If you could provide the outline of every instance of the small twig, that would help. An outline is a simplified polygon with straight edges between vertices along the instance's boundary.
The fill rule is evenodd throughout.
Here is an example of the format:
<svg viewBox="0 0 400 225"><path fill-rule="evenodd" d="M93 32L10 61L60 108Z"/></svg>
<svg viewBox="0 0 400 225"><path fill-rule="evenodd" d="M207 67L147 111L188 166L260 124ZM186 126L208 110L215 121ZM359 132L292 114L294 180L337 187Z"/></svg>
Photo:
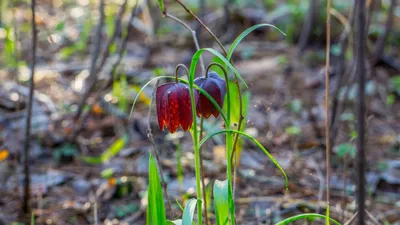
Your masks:
<svg viewBox="0 0 400 225"><path fill-rule="evenodd" d="M90 82L89 87L90 88L86 88L84 94L81 99L78 105L78 108L74 116L74 120L77 121L81 115L85 104L87 100L95 85L94 84L97 80L96 72L95 74L96 68L96 63L100 52L101 36L104 20L105 15L104 10L105 7L104 0L100 0L99 9L100 16L99 21L99 23L96 30L95 36L94 45L92 53L91 63L89 72L88 81Z"/></svg>
<svg viewBox="0 0 400 225"><path fill-rule="evenodd" d="M344 215L346 203L347 187L347 170L348 162L347 164L348 158L347 154L346 156L345 154L343 161L343 165L344 169L343 174L344 180L343 184L343 188L342 205L341 203L342 207L341 221L345 220L344 219Z"/></svg>
<svg viewBox="0 0 400 225"><path fill-rule="evenodd" d="M329 94L330 96L329 87L329 81L330 59L330 33L331 31L330 22L331 0L327 0L326 26L326 54L325 77L325 107L326 115L325 126L326 154L326 201L328 206L330 203L330 155L331 151L330 140L330 134L329 111Z"/></svg>
<svg viewBox="0 0 400 225"><path fill-rule="evenodd" d="M323 186L324 178L323 174L318 164L312 157L311 160L311 161L315 168L316 174L317 172L317 177L319 181L319 189L318 191L317 202L321 202L323 197L323 192L324 184ZM317 204L315 212L318 213L320 213L320 206L321 205Z"/></svg>
<svg viewBox="0 0 400 225"><path fill-rule="evenodd" d="M358 220L359 225L365 225L365 118L365 52L365 0L357 0L356 4L357 8L358 30L356 46L357 54L357 64L358 90L358 104L357 111L358 109L357 128L357 176L358 180L357 191L357 199L359 215Z"/></svg>
<svg viewBox="0 0 400 225"><path fill-rule="evenodd" d="M167 199L169 210L173 218L174 217L175 217L170 200L167 189L167 184L165 181L163 174L164 174L162 168L158 153L157 153L155 141L154 142L151 126L151 111L152 107L151 106L156 92L156 88L153 89L152 97L150 101L150 106L148 111L148 115L147 134L150 141L152 145L151 151L154 156L155 156L156 162L157 168L158 166L159 175L161 179L162 187L163 187L164 195ZM159 82L159 80L157 80L155 87L157 87Z"/></svg>
<svg viewBox="0 0 400 225"><path fill-rule="evenodd" d="M91 109L94 103L96 103L100 98L113 82L114 78L115 78L117 69L123 57L130 34L132 30L132 28L131 24L133 20L136 16L138 12L138 4L136 4L132 9L130 17L128 23L126 27L126 35L118 49L118 55L116 60L112 66L111 73L104 85L101 87L99 92L95 95L93 103L89 105L89 109ZM83 127L84 122L87 118L89 114L90 113L86 113L83 117L78 123L77 128L74 133L75 137L79 134ZM72 138L73 141L76 138Z"/></svg>
<svg viewBox="0 0 400 225"><path fill-rule="evenodd" d="M187 8L185 4L179 0L176 0L188 13L194 17L196 21L200 23L200 24L213 38L218 44L224 52L224 54L227 54L227 52L224 46L223 45L216 36L201 20L188 8Z"/></svg>
<svg viewBox="0 0 400 225"><path fill-rule="evenodd" d="M345 225L349 225L354 221L358 214L358 210L354 215L352 215L350 219L343 224Z"/></svg>
<svg viewBox="0 0 400 225"><path fill-rule="evenodd" d="M365 211L368 217L374 224L375 225L383 225L369 212L366 208Z"/></svg>
<svg viewBox="0 0 400 225"><path fill-rule="evenodd" d="M24 148L24 195L21 209L22 209L23 213L29 213L30 211L29 203L30 199L30 178L29 155L30 139L31 133L30 133L32 114L33 98L35 85L34 84L35 66L36 60L37 30L35 21L36 17L36 9L35 11L36 4L36 0L31 0L31 7L32 19L31 23L32 35L31 58L32 62L31 63L30 79L29 86L29 96L27 106L27 113L25 133Z"/></svg>
<svg viewBox="0 0 400 225"><path fill-rule="evenodd" d="M191 27L181 20L174 16L170 14L165 12L164 15L164 16L173 20L177 22L183 26L191 32L194 43L197 51L201 49L200 48L198 40L196 33L196 31L191 28ZM203 57L204 56L200 56L200 64L202 71L202 72L205 76L205 67Z"/></svg>
<svg viewBox="0 0 400 225"><path fill-rule="evenodd" d="M390 3L389 10L385 26L383 33L379 36L378 41L377 39L375 50L373 54L372 63L374 65L378 62L381 56L383 55L384 51L384 45L390 31L392 29L394 17L394 10L396 7L396 0L391 0Z"/></svg>
<svg viewBox="0 0 400 225"><path fill-rule="evenodd" d="M99 73L102 69L106 62L110 54L111 47L110 49L110 47L115 40L118 34L120 34L121 28L121 24L122 18L125 12L127 4L127 0L124 0L124 1L120 8L118 13L117 14L117 18L115 19L114 26L115 29L111 37L107 42L104 49L104 54L103 52L102 57L98 66L96 70L96 73Z"/></svg>
<svg viewBox="0 0 400 225"><path fill-rule="evenodd" d="M298 47L299 48L298 53L298 55L301 55L304 51L304 50L307 45L310 35L312 31L312 26L314 22L314 17L317 3L316 0L311 0L309 4L308 12L307 17L305 17L303 26L302 31L300 35Z"/></svg>
<svg viewBox="0 0 400 225"><path fill-rule="evenodd" d="M338 74L338 83L333 93L331 112L330 120L331 140L331 146L335 146L334 145L336 134L336 116L338 111L339 101L339 95L341 88L345 83L345 74L349 74L345 72L345 54L349 44L348 44L347 40L350 40L349 36L351 35L352 30L351 25L354 23L355 5L353 4L348 16L349 18L348 22L345 26L344 30L340 37L339 44L340 49L340 53L336 67L336 74Z"/></svg>

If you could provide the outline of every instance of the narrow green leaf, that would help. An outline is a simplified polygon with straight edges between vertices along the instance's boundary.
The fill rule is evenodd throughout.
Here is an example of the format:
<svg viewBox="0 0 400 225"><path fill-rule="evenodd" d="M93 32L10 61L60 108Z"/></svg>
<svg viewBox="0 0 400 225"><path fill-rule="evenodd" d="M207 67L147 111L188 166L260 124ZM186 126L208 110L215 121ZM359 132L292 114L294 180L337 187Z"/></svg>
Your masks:
<svg viewBox="0 0 400 225"><path fill-rule="evenodd" d="M326 210L326 216L325 221L326 223L324 224L329 225L330 225L330 206L328 203Z"/></svg>
<svg viewBox="0 0 400 225"><path fill-rule="evenodd" d="M228 219L229 212L228 195L228 180L220 181L221 180L216 180L214 184L214 188L213 192L214 198L214 203L216 219L217 225L224 225L225 223Z"/></svg>
<svg viewBox="0 0 400 225"><path fill-rule="evenodd" d="M167 224L170 225L182 225L182 220L180 219L176 219L178 220L170 221L168 219Z"/></svg>
<svg viewBox="0 0 400 225"><path fill-rule="evenodd" d="M124 147L127 143L129 139L129 138L127 134L126 134L120 138L113 143L106 152L105 152L101 155L101 159L103 162L107 162L108 161L113 157L119 153Z"/></svg>
<svg viewBox="0 0 400 225"><path fill-rule="evenodd" d="M307 214L302 214L291 217L281 221L274 225L286 225L298 220L303 219L308 219L312 220L320 218L324 219L328 218L324 215L312 213L305 213ZM335 220L330 218L330 222L331 221L336 225L342 225L337 221Z"/></svg>
<svg viewBox="0 0 400 225"><path fill-rule="evenodd" d="M190 67L189 82L189 83L193 83L195 75L197 65L201 55L204 51L207 51L215 55L216 56L224 62L224 63L236 76L246 87L247 89L248 87L246 83L240 74L230 62L223 56L217 51L211 48L202 48L204 49L200 49L193 55Z"/></svg>
<svg viewBox="0 0 400 225"><path fill-rule="evenodd" d="M31 215L31 222L30 223L31 225L35 225L35 216L33 212Z"/></svg>
<svg viewBox="0 0 400 225"><path fill-rule="evenodd" d="M136 95L136 96L133 102L133 105L132 105L130 114L129 119L131 119L135 105L140 95L148 85L149 85L153 82L159 79L164 78L171 78L175 79L175 77L171 76L158 76L160 77L156 77L152 79L142 86L142 87Z"/></svg>
<svg viewBox="0 0 400 225"><path fill-rule="evenodd" d="M209 139L218 134L230 132L236 133L246 137L249 139L259 147L269 158L280 171L281 171L285 178L286 184L286 189L288 189L288 178L284 170L283 169L273 156L269 153L267 149L253 137L243 132L235 130L222 130L218 131L211 133L202 139L199 143L199 147L200 147Z"/></svg>
<svg viewBox="0 0 400 225"><path fill-rule="evenodd" d="M241 41L248 35L253 31L259 28L264 27L270 27L274 28L284 35L285 37L286 35L286 34L278 28L276 26L269 24L265 24L258 24L251 27L247 29L239 35L231 45L229 50L228 51L227 58L225 58L229 61L230 61L233 53Z"/></svg>
<svg viewBox="0 0 400 225"><path fill-rule="evenodd" d="M120 152L125 146L128 143L129 137L126 133L125 135L118 139L104 152L99 156L97 157L91 157L85 156L81 157L82 160L87 163L92 164L98 164L109 161L109 160Z"/></svg>
<svg viewBox="0 0 400 225"><path fill-rule="evenodd" d="M190 199L186 205L184 210L183 213L182 221L182 225L192 225L193 220L194 216L194 214L197 202L197 199Z"/></svg>
<svg viewBox="0 0 400 225"><path fill-rule="evenodd" d="M152 155L150 155L149 160L149 177L148 200L148 209L150 213L150 216L151 220L150 225L164 225L166 222L166 214L165 210L163 194L159 174L156 163Z"/></svg>
<svg viewBox="0 0 400 225"><path fill-rule="evenodd" d="M163 0L158 0L158 4L161 12L164 13L165 11L164 3Z"/></svg>

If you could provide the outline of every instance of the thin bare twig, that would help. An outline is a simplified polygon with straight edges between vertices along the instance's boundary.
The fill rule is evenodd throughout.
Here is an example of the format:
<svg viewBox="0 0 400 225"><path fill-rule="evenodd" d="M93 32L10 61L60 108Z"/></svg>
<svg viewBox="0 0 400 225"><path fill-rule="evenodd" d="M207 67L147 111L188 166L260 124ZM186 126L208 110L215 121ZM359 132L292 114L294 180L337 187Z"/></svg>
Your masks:
<svg viewBox="0 0 400 225"><path fill-rule="evenodd" d="M168 205L170 213L173 218L175 217L170 200L167 189L167 184L165 181L163 174L164 174L162 168L158 153L157 153L155 141L154 142L151 126L151 111L152 107L151 106L156 92L156 88L153 89L152 97L150 102L150 106L148 112L148 114L147 135L152 145L151 153L155 156L156 162L161 180L162 185L165 197L167 198ZM155 87L157 87L159 82L159 80L157 80Z"/></svg>
<svg viewBox="0 0 400 225"><path fill-rule="evenodd" d="M382 55L383 55L384 51L384 45L388 35L391 29L392 29L394 17L394 10L396 7L396 0L391 0L390 3L389 10L386 22L384 31L383 32L379 37L376 43L375 51L374 51L372 60L372 64L375 65L379 60Z"/></svg>
<svg viewBox="0 0 400 225"><path fill-rule="evenodd" d="M374 224L375 225L383 225L369 212L366 208L365 211L367 215L371 222L372 221Z"/></svg>
<svg viewBox="0 0 400 225"><path fill-rule="evenodd" d="M117 36L117 35L121 33L121 24L122 18L125 12L127 4L127 0L124 0L124 1L120 8L116 18L114 24L115 29L111 37L107 42L103 51L102 57L98 66L96 70L96 73L99 73L102 69L106 62L110 54L111 47L110 49L110 47L115 40Z"/></svg>
<svg viewBox="0 0 400 225"><path fill-rule="evenodd" d="M347 221L345 221L347 222L343 224L345 225L349 225L354 221L358 214L358 210L354 215L352 215L350 219Z"/></svg>
<svg viewBox="0 0 400 225"><path fill-rule="evenodd" d="M345 54L348 47L348 43L347 41L352 32L351 25L353 24L354 20L355 9L355 5L353 4L352 8L349 12L349 17L348 24L346 24L343 32L340 37L339 43L340 51L340 55L339 55L336 67L336 74L338 74L338 81L333 94L330 120L331 140L331 146L335 146L334 145L337 129L337 125L335 124L336 120L336 116L338 113L339 99L339 95L341 88L345 83L345 74L350 74L345 71Z"/></svg>
<svg viewBox="0 0 400 225"><path fill-rule="evenodd" d="M166 17L171 19L175 21L183 26L191 32L194 43L197 51L201 49L200 48L197 36L196 31L191 28L191 27L181 20L174 16L170 14L165 12L164 15ZM200 64L202 71L202 72L205 76L205 67L203 57L204 56L200 56Z"/></svg>
<svg viewBox="0 0 400 225"><path fill-rule="evenodd" d="M31 69L29 87L29 95L27 105L27 115L25 132L24 149L24 195L21 209L22 209L23 213L28 213L30 210L29 204L30 198L30 177L29 156L30 138L31 134L30 132L32 115L32 111L34 90L34 77L35 73L36 53L36 44L37 35L35 19L36 19L36 0L31 0L31 11L32 15L31 28L32 35L31 58Z"/></svg>
<svg viewBox="0 0 400 225"><path fill-rule="evenodd" d="M224 53L226 56L227 52L224 46L223 45L216 36L201 20L188 8L186 6L182 1L178 0L176 0L188 13L194 17L196 21L200 23L200 24L213 38L218 44L224 52Z"/></svg>
<svg viewBox="0 0 400 225"><path fill-rule="evenodd" d="M329 111L329 98L330 94L329 89L329 81L330 59L330 33L331 31L330 22L331 0L327 0L326 26L326 54L325 77L325 109L326 113L325 128L325 132L326 138L325 136L326 144L326 197L326 201L328 206L330 203L330 155L331 151L330 140L330 134Z"/></svg>
<svg viewBox="0 0 400 225"><path fill-rule="evenodd" d="M123 57L126 47L129 38L132 30L132 28L131 24L133 20L136 16L138 12L138 4L136 4L132 9L130 17L128 23L126 27L126 35L118 49L118 55L116 60L113 64L112 66L111 73L108 78L107 80L102 87L101 87L99 92L95 95L93 103L89 105L90 110L95 102L96 103L104 93L111 85L116 75L117 69ZM89 114L90 113L86 113L81 120L82 121L78 121L78 127L75 131L73 135L75 135L75 137L79 134L83 127L84 122L87 118ZM117 33L117 29L121 29L116 27L116 31ZM119 24L120 26L120 21Z"/></svg>
<svg viewBox="0 0 400 225"><path fill-rule="evenodd" d="M298 55L301 55L304 51L304 50L307 45L310 35L312 31L312 26L314 22L314 19L316 8L317 3L316 0L311 0L309 4L308 13L306 18L305 16L305 18L301 34L300 35L298 47Z"/></svg>
<svg viewBox="0 0 400 225"><path fill-rule="evenodd" d="M97 80L96 67L96 63L100 52L101 36L103 26L104 22L105 13L104 12L105 5L104 0L100 0L99 9L100 18L99 19L99 23L96 29L96 31L93 49L92 54L91 62L88 79L89 83L89 88L86 88L84 94L81 99L78 105L78 108L74 116L74 120L77 121L81 115L85 104L88 98L94 87Z"/></svg>
<svg viewBox="0 0 400 225"><path fill-rule="evenodd" d="M358 104L357 111L358 109L357 128L357 176L358 180L357 191L357 199L359 215L358 218L358 225L365 225L365 118L365 52L365 0L357 0L356 7L357 5L357 20L358 30L356 46L357 54L357 66L356 68L358 80Z"/></svg>

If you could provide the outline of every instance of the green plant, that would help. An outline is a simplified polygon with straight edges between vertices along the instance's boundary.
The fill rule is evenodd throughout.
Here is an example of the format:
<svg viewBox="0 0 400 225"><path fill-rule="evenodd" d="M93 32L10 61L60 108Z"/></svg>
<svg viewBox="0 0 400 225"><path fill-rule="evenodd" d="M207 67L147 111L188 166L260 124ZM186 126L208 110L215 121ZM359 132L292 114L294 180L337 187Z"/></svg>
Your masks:
<svg viewBox="0 0 400 225"><path fill-rule="evenodd" d="M165 125L171 133L175 132L181 125L184 131L190 130L192 138L193 144L196 181L196 190L197 198L189 200L184 209L182 219L171 221L166 220L165 209L163 205L164 201L159 177L163 176L158 173L156 162L150 155L147 224L175 224L192 225L194 222L194 211L197 206L197 225L207 224L207 221L203 223L202 197L201 178L202 174L200 163L200 149L206 141L217 135L225 134L226 142L226 180L222 181L215 181L214 188L214 208L217 219L217 224L235 224L235 203L233 193L232 157L238 136L245 137L261 149L282 173L286 181L286 189L288 186L288 177L280 165L262 144L253 137L240 130L240 126L234 127L233 112L240 122L243 109L240 105L240 110L236 110L232 107L233 99L242 99L239 82L247 88L247 84L232 63L231 58L236 48L239 44L248 34L257 29L263 27L273 27L280 31L279 29L269 24L259 24L249 28L237 37L227 52L221 44L220 46L226 54L226 58L215 50L211 48L199 49L193 56L188 70L184 65L178 64L175 76L159 76L151 80L144 85L138 93L134 101L131 111L131 116L139 95L149 84L158 79L172 79L176 82L171 82L157 87L156 95L158 120L161 130ZM196 69L201 57L204 52L208 52L214 55L218 59L219 63L212 62L209 67L214 66L218 68L218 72L222 73L226 84L226 110L222 110L221 103L221 99L215 98L216 94L211 91L211 93L196 85L195 80ZM204 96L209 107L208 112L217 110L223 121L226 128L208 134L200 140L199 127L197 116L199 96ZM307 218L326 218L326 216L316 214L308 215L304 214L279 223L286 224L295 220ZM234 96L230 86L231 81L228 75L228 69L232 72L236 81L235 85L238 87ZM188 80L178 78L178 68L184 68L188 76ZM177 1L203 25L205 26L198 18L179 1ZM160 10L165 13L165 7L162 0L159 1ZM213 37L220 44L220 42L208 28L204 27ZM190 99L187 96L187 88L189 89ZM178 113L179 117L175 115L169 116L172 113ZM185 111L181 110L181 105L185 106ZM191 111L191 119L186 117ZM327 220L329 224L329 214L327 213ZM202 104L200 110L205 111ZM190 125L186 123L190 120Z"/></svg>

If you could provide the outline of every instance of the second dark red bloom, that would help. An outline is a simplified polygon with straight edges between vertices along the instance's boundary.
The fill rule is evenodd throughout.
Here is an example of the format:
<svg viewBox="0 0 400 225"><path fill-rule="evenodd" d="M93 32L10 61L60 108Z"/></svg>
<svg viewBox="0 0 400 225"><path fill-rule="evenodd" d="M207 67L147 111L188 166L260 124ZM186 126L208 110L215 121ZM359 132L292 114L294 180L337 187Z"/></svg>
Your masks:
<svg viewBox="0 0 400 225"><path fill-rule="evenodd" d="M208 77L202 78L197 78L193 81L196 85L203 89L212 96L221 108L223 107L224 99L226 92L226 82L215 72L209 72ZM213 114L215 118L219 116L219 112L215 106L208 100L206 96L200 94L199 100L196 105L197 114L199 117L203 117L208 118Z"/></svg>

